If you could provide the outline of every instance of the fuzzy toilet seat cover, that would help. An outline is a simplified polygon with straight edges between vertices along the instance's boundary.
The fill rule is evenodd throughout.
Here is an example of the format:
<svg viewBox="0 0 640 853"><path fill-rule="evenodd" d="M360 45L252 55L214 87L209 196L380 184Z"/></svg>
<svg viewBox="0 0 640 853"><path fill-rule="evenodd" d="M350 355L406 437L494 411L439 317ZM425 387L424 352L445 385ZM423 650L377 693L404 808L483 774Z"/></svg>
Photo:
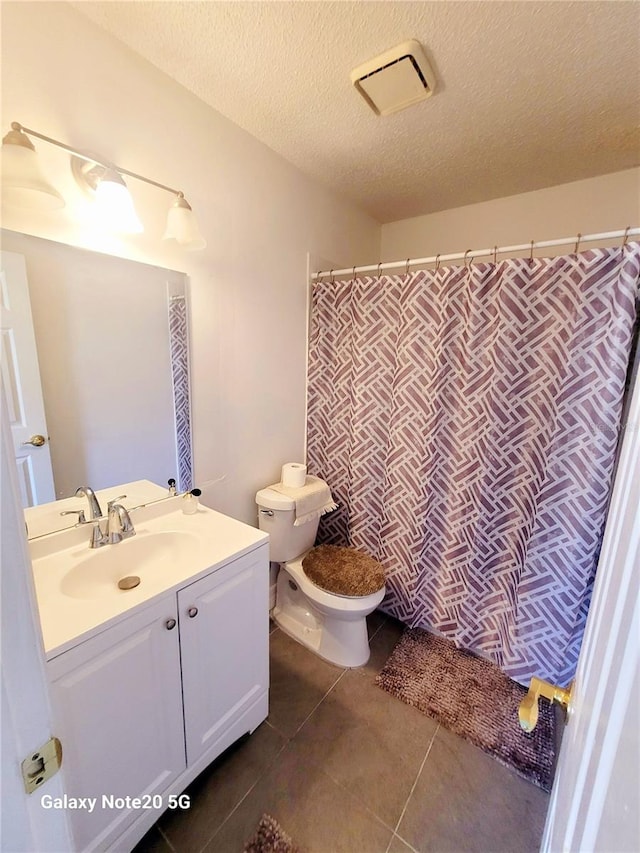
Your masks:
<svg viewBox="0 0 640 853"><path fill-rule="evenodd" d="M335 594L353 597L360 597L373 594L381 589L385 582L384 570L381 564L366 553L346 547L327 545L321 545L311 549L302 562L302 568L309 579L320 588Z"/></svg>

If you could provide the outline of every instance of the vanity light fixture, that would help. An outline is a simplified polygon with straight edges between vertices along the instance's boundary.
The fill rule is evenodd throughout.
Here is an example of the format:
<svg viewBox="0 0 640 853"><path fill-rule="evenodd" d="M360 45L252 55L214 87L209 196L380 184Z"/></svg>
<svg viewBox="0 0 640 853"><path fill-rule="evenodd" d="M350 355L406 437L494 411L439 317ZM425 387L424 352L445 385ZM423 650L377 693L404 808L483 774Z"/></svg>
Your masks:
<svg viewBox="0 0 640 853"><path fill-rule="evenodd" d="M116 167L107 166L96 160L87 160L72 154L71 161L71 170L76 182L84 194L95 201L97 218L105 228L122 233L141 233L144 229L135 209L133 200L123 179Z"/></svg>
<svg viewBox="0 0 640 853"><path fill-rule="evenodd" d="M65 205L64 199L42 174L34 147L29 137L33 136L65 150L71 154L71 169L76 181L83 190L96 199L99 218L111 228L129 233L140 233L143 228L122 175L137 179L173 194L176 198L168 212L167 225L163 239L173 239L185 250L205 249L206 243L199 230L195 216L182 192L111 163L96 155L79 151L57 140L25 127L17 122L12 122L10 132L5 135L2 146L2 205L43 210L57 209Z"/></svg>
<svg viewBox="0 0 640 853"><path fill-rule="evenodd" d="M12 130L3 138L2 151L2 202L15 207L43 210L59 209L65 205L64 199L47 180L41 171L34 145L18 123L12 123Z"/></svg>
<svg viewBox="0 0 640 853"><path fill-rule="evenodd" d="M127 233L141 233L144 229L135 209L132 198L121 175L113 169L106 169L97 184L95 190L95 199L99 216L107 227Z"/></svg>
<svg viewBox="0 0 640 853"><path fill-rule="evenodd" d="M199 230L197 222L190 205L181 192L168 211L166 230L163 237L164 240L175 239L179 244L194 250L204 248L206 243Z"/></svg>

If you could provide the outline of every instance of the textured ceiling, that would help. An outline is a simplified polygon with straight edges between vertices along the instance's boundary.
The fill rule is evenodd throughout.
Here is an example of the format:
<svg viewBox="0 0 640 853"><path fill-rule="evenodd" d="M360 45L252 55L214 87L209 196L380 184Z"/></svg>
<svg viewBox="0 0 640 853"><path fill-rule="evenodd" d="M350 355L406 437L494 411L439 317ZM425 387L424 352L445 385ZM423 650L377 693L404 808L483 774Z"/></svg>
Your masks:
<svg viewBox="0 0 640 853"><path fill-rule="evenodd" d="M143 2L117 2L76 2L75 8L305 172L356 202L382 223L616 171L640 164L640 2L391 2ZM433 98L388 117L377 117L350 85L349 70L410 37L421 41L436 73L437 88Z"/></svg>

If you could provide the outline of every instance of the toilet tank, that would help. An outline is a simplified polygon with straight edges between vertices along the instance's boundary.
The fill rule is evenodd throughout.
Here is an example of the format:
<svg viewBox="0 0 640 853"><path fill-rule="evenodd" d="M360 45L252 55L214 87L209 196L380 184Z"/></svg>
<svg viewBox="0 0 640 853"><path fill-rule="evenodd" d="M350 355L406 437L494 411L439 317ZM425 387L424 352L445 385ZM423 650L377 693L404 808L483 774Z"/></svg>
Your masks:
<svg viewBox="0 0 640 853"><path fill-rule="evenodd" d="M293 559L308 550L314 545L319 523L319 517L295 528L295 500L268 487L256 492L256 502L258 506L258 514L259 528L270 534L270 560L274 562L285 562Z"/></svg>

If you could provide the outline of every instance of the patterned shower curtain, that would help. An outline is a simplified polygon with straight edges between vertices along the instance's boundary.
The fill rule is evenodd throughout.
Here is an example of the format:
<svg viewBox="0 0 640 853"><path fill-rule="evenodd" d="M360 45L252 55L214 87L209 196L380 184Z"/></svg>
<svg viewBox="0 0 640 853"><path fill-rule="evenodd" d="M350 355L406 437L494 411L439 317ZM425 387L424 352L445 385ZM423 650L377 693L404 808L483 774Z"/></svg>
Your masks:
<svg viewBox="0 0 640 853"><path fill-rule="evenodd" d="M309 362L308 471L326 479L340 508L322 521L319 541L361 548L381 561L388 577L383 610L411 626L435 630L462 647L494 660L510 677L525 683L533 674L566 685L574 674L591 593L608 504L633 327L640 266L640 243L628 243L624 248L591 250L556 258L517 259L396 275L318 282L313 289Z"/></svg>

